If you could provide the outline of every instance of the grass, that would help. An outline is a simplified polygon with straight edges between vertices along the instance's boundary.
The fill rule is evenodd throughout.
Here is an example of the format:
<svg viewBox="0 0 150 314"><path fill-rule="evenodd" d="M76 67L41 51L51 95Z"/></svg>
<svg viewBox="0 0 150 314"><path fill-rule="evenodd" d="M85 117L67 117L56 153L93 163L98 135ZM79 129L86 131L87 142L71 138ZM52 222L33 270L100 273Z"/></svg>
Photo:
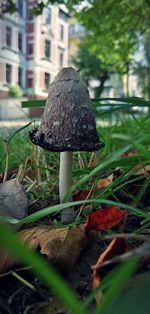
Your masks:
<svg viewBox="0 0 150 314"><path fill-rule="evenodd" d="M131 233L140 233L145 227L149 229L150 220L146 205L146 194L149 188L150 174L146 172L140 176L134 176L137 171L134 167L139 163L139 169L149 164L150 158L150 115L138 116L132 113L130 117L120 112L115 115L115 123L110 118L110 112L102 116L103 125L98 127L101 140L105 143L105 147L101 151L94 153L74 153L73 170L73 185L70 192L76 191L82 189L90 189L92 185L96 185L97 181L102 178L114 173L114 179L112 183L102 190L97 191L93 198L87 202L83 201L77 202L87 204L90 213L97 205L115 205L122 208L126 208L132 217L140 217L141 223L138 228L131 222L128 227L127 231ZM39 199L49 197L54 198L58 191L59 154L46 152L32 145L28 139L28 132L33 126L29 126L14 135L9 143L3 141L3 135L0 139L0 149L1 153L0 162L0 172L6 171L6 155L8 155L8 179L17 175L28 191L30 204ZM33 269L47 285L50 289L53 288L58 296L73 313L87 313L86 303L93 301L94 293L92 292L82 306L77 298L62 279L51 268L43 266L43 261L27 249L22 246L18 239L12 237L12 232L9 228L0 225L0 240L1 244L8 248L13 255L20 254L23 262L28 265L32 265ZM107 287L107 291L100 306L95 307L94 314L116 313L114 307L119 297L121 290L134 272L137 265L137 258L121 264L119 268L114 270L114 273L108 275L98 290L105 290L105 283ZM70 206L70 202L60 205L55 205L34 213L21 221L20 223L32 223L51 213L56 213L66 207ZM128 151L134 152L136 154L127 156ZM133 191L136 186L136 192ZM119 171L115 169L119 167Z"/></svg>

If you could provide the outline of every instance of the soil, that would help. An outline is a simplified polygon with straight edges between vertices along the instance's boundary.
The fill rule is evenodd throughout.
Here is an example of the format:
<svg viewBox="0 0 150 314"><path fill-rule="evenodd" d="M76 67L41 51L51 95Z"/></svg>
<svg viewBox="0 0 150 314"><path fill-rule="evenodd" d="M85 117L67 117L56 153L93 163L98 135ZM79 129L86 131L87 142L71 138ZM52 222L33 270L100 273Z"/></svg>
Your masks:
<svg viewBox="0 0 150 314"><path fill-rule="evenodd" d="M50 314L65 314L70 313L56 298L44 285L37 277L33 276L31 272L27 269L21 270L21 266L19 270L14 269L14 271L18 273L18 275L22 277L35 287L36 291L34 291L23 284L10 273L0 276L0 314L37 314L41 313ZM78 260L71 274L66 278L65 278L70 285L78 294L79 298L83 300L92 289L91 284L91 266L95 264L97 260L100 253L100 245L98 240L93 243L92 247L87 248L82 254ZM92 307L89 308L92 312Z"/></svg>
<svg viewBox="0 0 150 314"><path fill-rule="evenodd" d="M29 269L21 269L21 265L19 270L13 270L20 276L33 285L34 289L28 287L18 280L14 276L11 272L6 274L0 275L0 314L68 314L70 313L57 299L38 278L31 273ZM88 246L82 253L82 254L77 261L72 273L65 278L71 287L76 291L79 296L79 299L84 300L91 290L92 289L91 282L91 267L96 264L102 248L105 248L98 235L97 237L93 236ZM140 223L141 219L130 214L126 223L126 228L125 232L130 232L134 229L140 227ZM30 213L34 212L50 205L52 205L51 200L40 200L30 208ZM145 262L141 262L139 270L141 272L150 269L150 261L148 258ZM148 209L149 188L146 193L145 197L142 201L142 206L147 206ZM119 192L117 196L120 201L125 201L125 196ZM42 223L49 223L51 218L50 216L42 220ZM93 300L93 304L89 306L89 314L93 312L92 308L95 303ZM128 190L132 189L132 193L134 191L134 187L129 186ZM53 203L58 203L58 196ZM120 231L119 228L114 231Z"/></svg>

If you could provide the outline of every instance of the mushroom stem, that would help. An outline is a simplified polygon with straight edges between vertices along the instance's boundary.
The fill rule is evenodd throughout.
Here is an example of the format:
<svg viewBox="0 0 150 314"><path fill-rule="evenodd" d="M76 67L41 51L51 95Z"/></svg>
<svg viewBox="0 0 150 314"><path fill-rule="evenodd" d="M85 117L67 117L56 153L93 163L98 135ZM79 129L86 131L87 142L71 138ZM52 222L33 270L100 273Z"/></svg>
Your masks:
<svg viewBox="0 0 150 314"><path fill-rule="evenodd" d="M65 152L61 152L60 155L60 163L59 182L59 190L60 202L63 202L65 196L72 184L72 153L71 151L67 151ZM74 214L74 209L72 208L68 208L61 211L61 221L63 224L72 222ZM69 195L67 199L64 201L72 201L72 197Z"/></svg>

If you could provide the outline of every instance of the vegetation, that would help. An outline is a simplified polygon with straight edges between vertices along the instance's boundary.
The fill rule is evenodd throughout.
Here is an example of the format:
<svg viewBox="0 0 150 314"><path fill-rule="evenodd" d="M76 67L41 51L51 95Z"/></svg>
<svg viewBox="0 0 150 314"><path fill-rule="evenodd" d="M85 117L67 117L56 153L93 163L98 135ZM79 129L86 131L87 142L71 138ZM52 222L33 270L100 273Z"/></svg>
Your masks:
<svg viewBox="0 0 150 314"><path fill-rule="evenodd" d="M95 79L99 82L97 87L94 88L94 97L99 98L101 95L104 89L104 85L107 79L109 79L109 74L107 71L107 67L100 59L96 57L96 55L91 53L86 45L81 43L78 47L77 55L71 57L71 63L76 67L74 68L78 69L86 82L86 83L89 87L91 79Z"/></svg>
<svg viewBox="0 0 150 314"><path fill-rule="evenodd" d="M15 85L15 86L10 85L9 88L9 96L15 98L21 98L23 96L23 92L20 86L19 85Z"/></svg>
<svg viewBox="0 0 150 314"><path fill-rule="evenodd" d="M109 1L95 0L91 1L77 0L48 0L47 2L41 0L41 1L35 1L35 5L33 9L33 14L41 14L44 8L48 4L65 4L70 11L85 28L86 35L81 46L85 48L86 56L80 51L78 57L77 55L78 62L83 64L87 54L93 58L94 55L104 67L100 69L106 71L107 74L117 72L119 75L128 74L132 72L136 73L139 79L139 87L145 98L150 99L149 85L150 85L150 23L149 19L150 11L150 4L149 0L140 0L133 2L126 0L117 1L113 0ZM17 9L13 1L14 0L8 0L6 1L2 1L1 8L2 13L8 12L13 13ZM141 60L136 60L135 54L142 46L143 48L142 56ZM87 64L87 69L91 67L91 62ZM93 76L97 77L97 76L93 70ZM103 76L101 81L103 86Z"/></svg>
<svg viewBox="0 0 150 314"><path fill-rule="evenodd" d="M127 210L130 218L126 228L126 233L132 235L140 236L145 228L149 228L149 216L147 210L147 194L149 190L149 174L147 170L143 170L149 162L150 137L149 130L150 115L145 116L132 113L130 117L123 112L122 115L122 106L116 111L112 101L110 112L101 110L101 114L97 114L97 119L102 125L98 127L101 139L105 144L104 149L92 155L91 161L91 153L74 154L74 166L73 173L74 183L72 191L88 190L101 179L113 174L114 178L110 185L97 191L95 197L91 196L88 201L82 200L73 203L57 204L33 213L26 218L19 222L19 224L38 224L39 219L46 216L50 213L57 213L64 208L73 204L82 204L87 202L86 209L87 215L100 205L115 205ZM50 289L53 288L56 294L73 313L88 313L88 306L92 301L97 291L105 291L107 286L107 293L104 294L103 301L94 309L92 313L99 313L103 314L111 312L115 314L124 313L133 302L130 294L123 298L119 299L120 294L123 288L137 267L137 262L140 257L130 259L121 264L106 276L97 290L91 292L81 306L77 298L55 271L47 266L43 265L43 261L33 254L25 247L23 247L19 240L12 237L12 232L8 228L1 225L0 230L1 238L1 244L8 248L12 254L19 256L24 264L28 265L32 265L34 271L45 283ZM45 199L50 195L53 200L58 190L58 171L59 157L57 153L48 154L43 151L33 147L27 138L28 131L25 129L11 135L7 142L8 144L7 149L3 142L3 135L1 138L1 148L3 151L3 156L1 159L1 172L6 171L6 154L8 154L8 177L10 178L18 173L18 169L22 166L25 174L23 180L25 187L29 188L35 179L36 182L28 192L30 204L34 203L38 199ZM148 286L145 278L142 282L142 290L144 295L144 299L147 305L147 300L146 293ZM130 107L142 103L149 106L149 103L139 99L131 100L130 101ZM134 302L134 312L141 314L143 310L141 312L138 302ZM103 237L105 234L110 235L110 229L101 234L103 241L103 250L107 245ZM85 223L85 215L75 222L78 223ZM139 225L134 225L133 218L140 219ZM142 170L141 175L136 177L137 170ZM135 293L135 298L138 299L139 289ZM117 312L117 308L118 301L121 312ZM59 225L59 221L55 220L53 225ZM127 109L129 105L129 98L126 103ZM99 101L96 108L99 113ZM132 240L132 246L138 242ZM135 193L135 186L139 186ZM111 231L117 235L118 231ZM109 115L113 113L113 119ZM101 116L101 120L99 121L99 116ZM12 223L18 224L18 221ZM118 175L116 171L120 171Z"/></svg>
<svg viewBox="0 0 150 314"><path fill-rule="evenodd" d="M70 190L74 196L78 193L85 195L68 203L59 204L58 196L58 179L59 157L57 153L48 153L30 143L28 139L28 133L31 123L19 130L12 131L10 135L2 134L0 138L0 180L18 178L27 190L29 202L29 215L20 221L11 218L3 219L0 225L0 244L14 256L17 256L24 265L32 267L33 272L42 280L49 290L53 290L56 295L72 313L84 314L91 312L95 314L125 314L129 312L139 314L149 311L149 289L147 259L150 245L148 236L150 224L149 208L150 176L150 116L145 108L150 109L150 103L144 99L132 97L108 99L95 97L92 101L97 121L100 138L105 144L103 149L95 153L74 153L73 168L73 185ZM96 95L100 95L105 81L110 73L116 72L121 75L126 74L133 68L139 74L139 82L142 87L143 95L150 99L149 91L150 71L150 25L149 21L150 7L149 0L139 0L135 2L126 0L117 1L113 0L108 1L96 0L85 2L81 0L48 0L47 3L66 4L86 30L86 37L79 50L78 57L75 62L88 82L92 78L98 78L101 84ZM24 228L34 226L38 228L46 222L54 227L62 228L59 217L61 210L76 205L77 211L76 219L70 226L84 225L84 233L88 234L87 226L92 214L105 212L109 208L115 207L124 213L123 222L116 225L106 224L105 228L97 229L98 222L91 227L97 232L101 252L105 255L108 248L108 240L124 239L130 249L128 253L117 247L119 257L111 253L108 259L103 259L97 271L95 264L92 274L96 271L96 281L100 276L100 281L83 299L73 291L63 278L37 254L33 253L28 246L21 242L11 226ZM134 54L142 43L144 50L146 64L134 64ZM16 8L13 0L8 0L1 3L2 13L15 12ZM40 14L45 6L45 1L37 1L33 10L33 14ZM45 100L37 101L33 100L23 105L30 107L36 105L44 106ZM31 284L20 278L18 279L26 285ZM92 247L94 244L94 237L92 237ZM104 267L101 277L101 266ZM76 237L73 241L76 245ZM99 298L97 305L95 301Z"/></svg>

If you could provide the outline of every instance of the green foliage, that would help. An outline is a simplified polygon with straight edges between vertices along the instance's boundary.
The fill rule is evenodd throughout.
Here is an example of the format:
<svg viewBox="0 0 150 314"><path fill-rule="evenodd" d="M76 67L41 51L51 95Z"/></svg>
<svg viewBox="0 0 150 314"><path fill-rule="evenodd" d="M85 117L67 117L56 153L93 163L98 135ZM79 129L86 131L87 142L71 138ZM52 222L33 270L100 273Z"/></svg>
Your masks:
<svg viewBox="0 0 150 314"><path fill-rule="evenodd" d="M21 98L23 95L23 91L19 85L15 85L15 86L10 85L9 88L9 96L15 98Z"/></svg>
<svg viewBox="0 0 150 314"><path fill-rule="evenodd" d="M109 77L107 70L107 68L103 62L94 54L91 53L88 48L85 44L81 43L78 47L78 50L76 55L71 57L71 62L84 78L88 86L91 79L95 79L99 81L99 86L95 88L95 97L100 97L101 94L104 88L104 84L105 82Z"/></svg>
<svg viewBox="0 0 150 314"><path fill-rule="evenodd" d="M15 4L14 1L10 0L4 1L6 0L2 0L1 4L0 5L0 10L1 8L0 15L3 14L7 13L14 14L12 13L16 12L17 9Z"/></svg>
<svg viewBox="0 0 150 314"><path fill-rule="evenodd" d="M132 232L137 234L150 225L150 217L145 207L141 201L149 185L149 179L145 174L138 177L134 175L138 169L133 168L139 163L139 169L145 165L149 164L150 132L149 127L150 119L150 115L136 115L133 111L131 116L124 114L124 108L137 106L139 107L150 106L150 103L140 98L133 97L131 98L109 99L92 99L93 105L96 104L98 111L103 105L111 107L111 112L98 116L98 128L101 138L105 143L104 149L96 153L97 162L96 166L89 166L88 163L91 153L81 153L84 163L84 167L80 170L77 160L78 153L74 154L74 163L73 172L74 184L71 190L74 191L83 188L87 188L101 178L112 173L116 167L120 167L121 172L117 178L108 186L102 190L98 191L95 198L87 201L83 201L68 203L54 205L35 212L19 222L9 219L9 222L16 225L21 224L32 223L52 213L58 213L64 208L81 204L85 204L90 213L98 205L113 205L127 210L131 216L140 217L141 224L138 229L132 225ZM128 291L128 282L136 268L137 260L131 259L117 267L105 277L97 291L105 292L102 301L99 305L92 309L93 313L107 314L111 312L113 314L121 314L129 312L141 314L148 309L149 303L148 293L149 289L149 283L146 277L142 279L142 286L137 282L135 286L135 290ZM0 223L0 244L7 248L12 254L20 258L25 265L30 265L34 271L39 277L49 288L54 290L58 298L63 301L66 306L73 313L79 313L83 314L88 313L88 305L93 301L96 291L90 293L82 304L68 287L66 283L52 268L45 265L41 259L20 243L17 237L13 237L11 232L6 225ZM21 129L20 132L13 133L7 140L10 159L9 160L9 167L13 165L20 167L20 162L25 163L27 155L30 159L28 176L30 175L31 167L33 164L33 146L27 139L27 133ZM58 189L58 183L57 176L59 164L58 159L58 154L51 153L43 154L37 167L41 174L41 186L39 182L39 189L43 190L48 189L50 192L53 188ZM144 180L144 184L140 186L139 192L136 194L127 191L127 186L132 183L139 185L140 180ZM131 202L122 202L116 197L118 191L125 194ZM133 151L137 154L126 157L121 156L129 150ZM43 156L48 160L49 165L44 170ZM50 176L49 182L46 182L46 171L48 171ZM29 105L37 105L37 102L32 101ZM141 296L144 303L141 306ZM5 157L3 156L3 163L5 163ZM116 118L111 120L111 115ZM34 172L34 180L37 178ZM52 180L55 175L56 181ZM3 151L2 138L1 140L2 149ZM79 220L74 223L80 223Z"/></svg>
<svg viewBox="0 0 150 314"><path fill-rule="evenodd" d="M127 73L131 58L132 55L139 43L139 34L142 34L146 29L146 22L149 17L150 8L145 0L140 0L135 2L120 0L122 1L118 1L112 0L110 1L94 0L91 5L87 6L81 11L76 14L78 19L85 27L89 33L87 40L88 43L91 48L92 52L96 54L101 60L114 65L118 71Z"/></svg>

